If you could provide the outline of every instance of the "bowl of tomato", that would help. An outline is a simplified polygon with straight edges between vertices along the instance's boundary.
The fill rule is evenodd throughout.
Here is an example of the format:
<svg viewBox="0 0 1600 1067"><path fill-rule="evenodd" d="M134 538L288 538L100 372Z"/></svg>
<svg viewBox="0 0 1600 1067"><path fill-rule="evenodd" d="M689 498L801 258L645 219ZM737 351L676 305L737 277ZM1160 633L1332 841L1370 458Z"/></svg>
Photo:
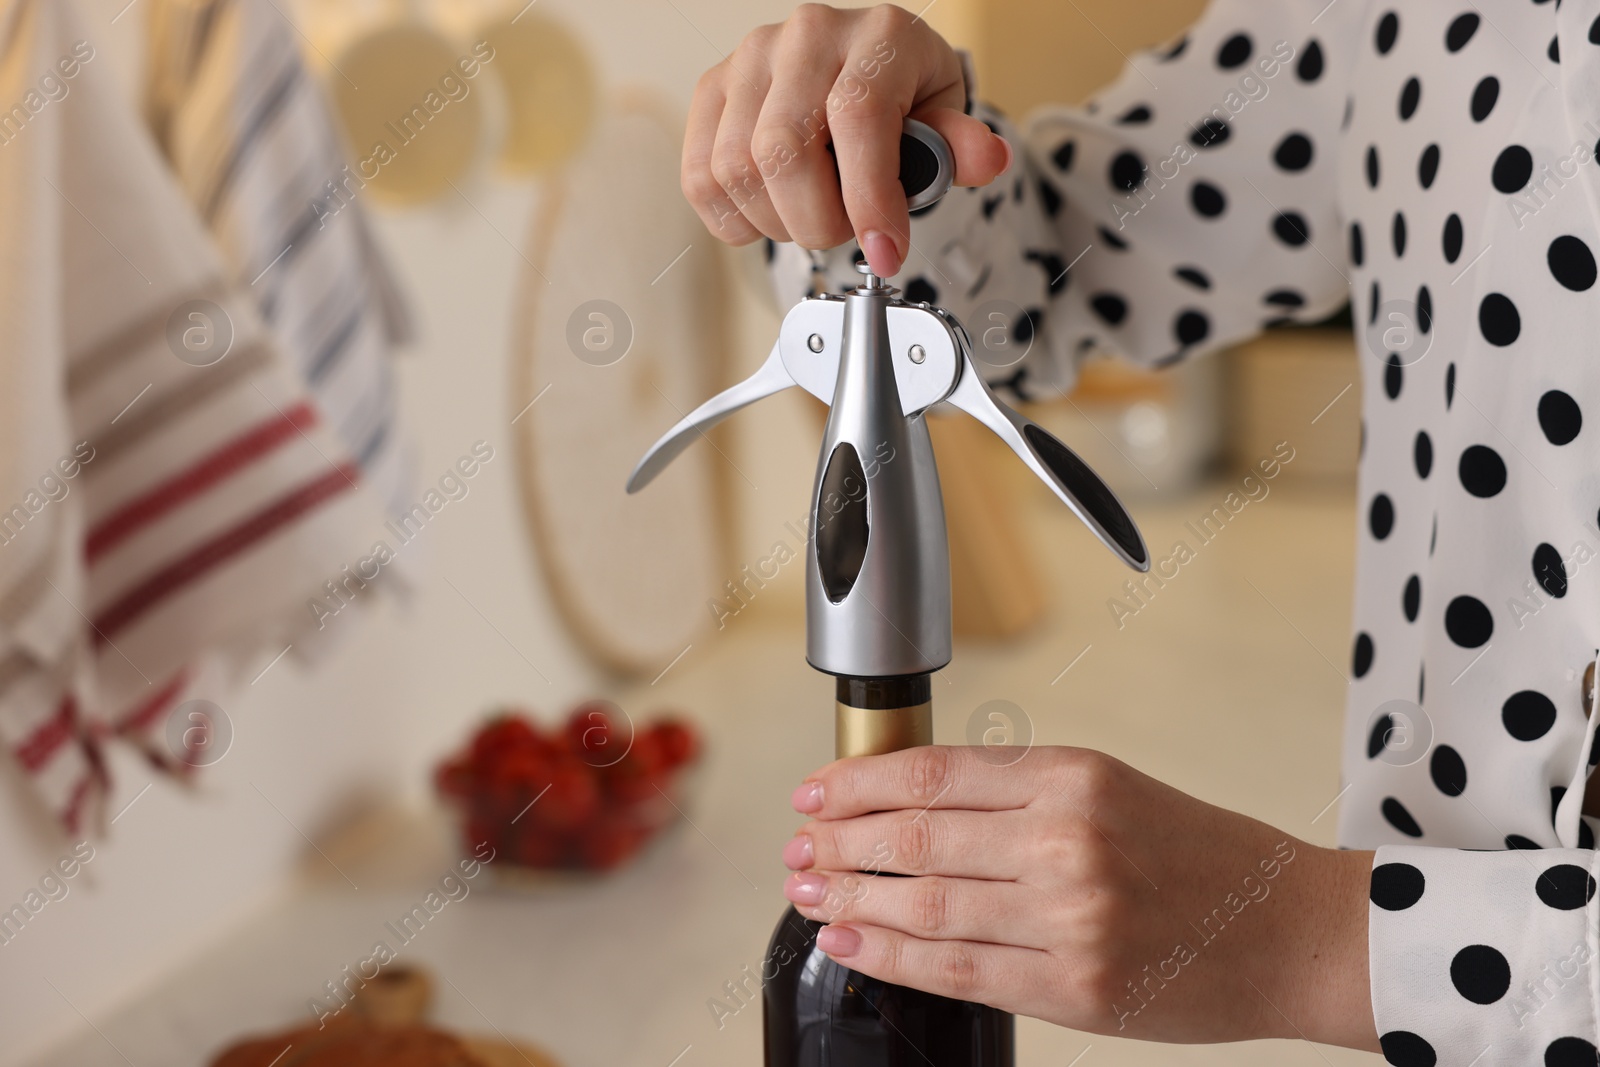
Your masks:
<svg viewBox="0 0 1600 1067"><path fill-rule="evenodd" d="M495 851L491 869L533 871L609 871L623 866L664 830L684 816L689 782L700 763L703 747L698 731L686 718L669 712L638 723L613 703L595 700L577 705L556 726L542 726L530 712L514 708L498 708L474 732L463 747L437 764L433 778L437 792L457 810L462 843L469 853L479 853L485 843Z"/></svg>

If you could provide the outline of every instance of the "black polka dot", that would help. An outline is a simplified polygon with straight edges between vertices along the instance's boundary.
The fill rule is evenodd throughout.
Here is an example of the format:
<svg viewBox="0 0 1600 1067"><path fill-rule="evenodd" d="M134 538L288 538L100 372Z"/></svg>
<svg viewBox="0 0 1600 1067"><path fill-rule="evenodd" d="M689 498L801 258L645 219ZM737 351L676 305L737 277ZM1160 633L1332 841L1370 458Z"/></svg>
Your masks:
<svg viewBox="0 0 1600 1067"><path fill-rule="evenodd" d="M1126 151L1116 155L1109 168L1109 178L1113 187L1125 191L1132 191L1138 188L1144 177L1145 165L1142 159L1135 153Z"/></svg>
<svg viewBox="0 0 1600 1067"><path fill-rule="evenodd" d="M1521 320L1518 310L1513 302L1502 293L1490 293L1480 302L1479 317L1480 329L1485 339L1491 344L1502 347L1507 346L1515 342L1520 334Z"/></svg>
<svg viewBox="0 0 1600 1067"><path fill-rule="evenodd" d="M1404 84L1398 104L1398 113L1402 121L1409 120L1415 113L1420 102L1421 88L1420 82L1416 77L1412 77Z"/></svg>
<svg viewBox="0 0 1600 1067"><path fill-rule="evenodd" d="M1293 172L1302 170L1309 166L1313 158L1313 147L1311 141L1303 133L1295 132L1285 136L1274 151L1274 162L1282 169Z"/></svg>
<svg viewBox="0 0 1600 1067"><path fill-rule="evenodd" d="M1140 125L1148 123L1152 117L1152 111L1147 105L1141 104L1130 109L1116 120L1118 124L1129 125Z"/></svg>
<svg viewBox="0 0 1600 1067"><path fill-rule="evenodd" d="M1205 181L1197 181L1191 188L1190 197L1193 208L1199 215L1209 218L1215 218L1222 215L1226 208L1226 198L1220 189Z"/></svg>
<svg viewBox="0 0 1600 1067"><path fill-rule="evenodd" d="M1369 735L1367 747L1367 758L1375 758L1385 749L1389 735L1395 729L1395 722L1390 714L1382 714L1374 723Z"/></svg>
<svg viewBox="0 0 1600 1067"><path fill-rule="evenodd" d="M1384 378L1384 387L1386 395L1392 400L1398 398L1403 385L1403 368L1398 355L1391 352L1386 363Z"/></svg>
<svg viewBox="0 0 1600 1067"><path fill-rule="evenodd" d="M1414 463L1418 476L1423 479L1427 479L1431 471L1433 459L1433 451L1431 439L1426 431L1419 431L1414 441L1413 454Z"/></svg>
<svg viewBox="0 0 1600 1067"><path fill-rule="evenodd" d="M1429 144L1419 158L1418 171L1419 184L1425 189L1430 188L1436 178L1440 161L1440 150L1438 144Z"/></svg>
<svg viewBox="0 0 1600 1067"><path fill-rule="evenodd" d="M1559 40L1557 36L1552 36L1547 49L1547 56L1553 63L1559 63L1560 59Z"/></svg>
<svg viewBox="0 0 1600 1067"><path fill-rule="evenodd" d="M1460 51L1472 37L1480 24L1480 16L1472 11L1459 16L1451 22L1446 34L1446 48L1452 53Z"/></svg>
<svg viewBox="0 0 1600 1067"><path fill-rule="evenodd" d="M1501 717L1505 729L1514 738L1521 741L1532 741L1544 736L1553 726L1557 717L1557 710L1553 702L1542 693L1532 690L1524 690L1513 694L1503 703Z"/></svg>
<svg viewBox="0 0 1600 1067"><path fill-rule="evenodd" d="M1459 258L1463 245L1464 236L1462 224L1458 215L1452 213L1447 217L1442 236L1442 247L1444 256L1447 262L1454 263Z"/></svg>
<svg viewBox="0 0 1600 1067"><path fill-rule="evenodd" d="M1415 622L1419 614L1421 597L1421 585L1419 576L1413 573L1408 580L1404 588L1402 598L1402 606L1404 614L1408 622Z"/></svg>
<svg viewBox="0 0 1600 1067"><path fill-rule="evenodd" d="M1393 217L1391 229L1392 244L1396 258L1403 258L1407 241L1407 228L1403 214L1397 210Z"/></svg>
<svg viewBox="0 0 1600 1067"><path fill-rule="evenodd" d="M1064 172L1071 170L1075 155L1075 141L1069 139L1061 144L1051 155L1052 162L1060 170Z"/></svg>
<svg viewBox="0 0 1600 1067"><path fill-rule="evenodd" d="M1418 327L1423 334L1428 334L1431 330L1432 315L1433 311L1431 292L1425 284L1419 287L1416 303L1416 313Z"/></svg>
<svg viewBox="0 0 1600 1067"><path fill-rule="evenodd" d="M1198 124L1191 132L1190 137L1191 143L1201 149L1216 147L1227 141L1231 134L1231 128L1224 122L1211 117Z"/></svg>
<svg viewBox="0 0 1600 1067"><path fill-rule="evenodd" d="M1201 342L1209 335L1209 319L1198 310L1188 309L1181 312L1174 321L1174 334L1180 343L1187 346Z"/></svg>
<svg viewBox="0 0 1600 1067"><path fill-rule="evenodd" d="M1395 519L1395 513L1391 498L1387 494L1379 493L1373 498L1369 510L1369 527L1374 538L1381 541L1387 538L1392 531Z"/></svg>
<svg viewBox="0 0 1600 1067"><path fill-rule="evenodd" d="M1241 66L1249 60L1253 49L1251 38L1243 33L1229 37L1219 49L1217 55L1217 65L1224 69L1233 69Z"/></svg>
<svg viewBox="0 0 1600 1067"><path fill-rule="evenodd" d="M1287 308L1298 308L1305 305L1305 297L1297 291L1290 289L1276 289L1267 293L1263 298L1264 302L1275 306Z"/></svg>
<svg viewBox="0 0 1600 1067"><path fill-rule="evenodd" d="M1493 618L1487 606L1475 597L1461 594L1450 601L1445 614L1445 625L1447 633L1454 643L1465 648L1478 648L1488 642L1493 632Z"/></svg>
<svg viewBox="0 0 1600 1067"><path fill-rule="evenodd" d="M1507 471L1503 460L1495 450L1485 445L1472 445L1463 451L1458 466L1458 473L1463 487L1475 497L1488 498L1500 493L1507 481Z"/></svg>
<svg viewBox="0 0 1600 1067"><path fill-rule="evenodd" d="M1186 49L1189 43L1189 38L1185 36L1179 39L1165 52L1160 57L1161 62L1169 62L1179 57Z"/></svg>
<svg viewBox="0 0 1600 1067"><path fill-rule="evenodd" d="M1371 872L1369 896L1373 904L1388 911L1399 911L1409 908L1421 899L1425 888L1425 877L1421 870L1410 864L1398 862L1389 862L1374 867Z"/></svg>
<svg viewBox="0 0 1600 1067"><path fill-rule="evenodd" d="M1543 1060L1544 1067L1594 1067L1600 1058L1595 1045L1582 1038L1574 1036L1564 1036L1553 1041L1545 1048Z"/></svg>
<svg viewBox="0 0 1600 1067"><path fill-rule="evenodd" d="M1318 40L1312 39L1307 44L1301 55L1296 72L1300 80L1306 82L1313 82L1320 78L1324 68L1324 56Z"/></svg>
<svg viewBox="0 0 1600 1067"><path fill-rule="evenodd" d="M1351 223L1349 234L1350 258L1354 266L1361 267L1364 262L1364 246L1363 233L1359 221Z"/></svg>
<svg viewBox="0 0 1600 1067"><path fill-rule="evenodd" d="M1392 797L1386 797L1381 804L1381 811L1386 821L1397 830L1408 837L1419 838L1424 833L1414 818L1401 802Z"/></svg>
<svg viewBox="0 0 1600 1067"><path fill-rule="evenodd" d="M1177 277L1191 285L1203 290L1208 290L1212 287L1209 278L1201 271L1194 267L1186 266L1175 269L1174 273Z"/></svg>
<svg viewBox="0 0 1600 1067"><path fill-rule="evenodd" d="M1277 214L1273 221L1273 231L1280 241L1292 247L1302 246L1310 240L1309 226L1304 217L1296 212L1290 211Z"/></svg>
<svg viewBox="0 0 1600 1067"><path fill-rule="evenodd" d="M1596 261L1587 244L1575 236L1565 235L1555 239L1548 248L1547 260L1550 271L1557 281L1569 290L1586 291L1594 285L1597 274Z"/></svg>
<svg viewBox="0 0 1600 1067"><path fill-rule="evenodd" d="M1053 218L1060 212L1064 199L1058 189L1049 181L1040 176L1036 183L1042 206L1047 216Z"/></svg>
<svg viewBox="0 0 1600 1067"><path fill-rule="evenodd" d="M1396 41L1399 29L1399 23L1397 14L1391 10L1380 19L1375 32L1375 46L1379 54L1387 54L1393 47Z"/></svg>
<svg viewBox="0 0 1600 1067"><path fill-rule="evenodd" d="M1098 317L1108 324L1113 326L1118 325L1127 317L1127 303L1122 297L1111 293L1099 293L1092 297L1090 301L1091 307Z"/></svg>
<svg viewBox="0 0 1600 1067"><path fill-rule="evenodd" d="M1115 250L1126 250L1129 244L1115 233L1104 226L1097 227L1097 232L1102 241Z"/></svg>
<svg viewBox="0 0 1600 1067"><path fill-rule="evenodd" d="M1582 413L1576 401L1566 392L1559 390L1551 390L1542 395L1538 405L1539 422L1546 437L1554 445L1566 445L1577 437L1582 427Z"/></svg>
<svg viewBox="0 0 1600 1067"><path fill-rule="evenodd" d="M1447 368L1445 385L1446 405L1448 411L1453 403L1453 397L1455 389L1456 371L1455 363L1450 363Z"/></svg>
<svg viewBox="0 0 1600 1067"><path fill-rule="evenodd" d="M1435 748L1430 759L1430 775L1437 788L1446 795L1453 797L1459 796L1465 791L1467 780L1467 772L1465 764L1457 750L1447 745L1441 745Z"/></svg>
<svg viewBox="0 0 1600 1067"><path fill-rule="evenodd" d="M1437 545L1438 529L1438 517L1436 512L1432 519L1429 548L1428 553L1430 557L1433 555Z"/></svg>
<svg viewBox="0 0 1600 1067"><path fill-rule="evenodd" d="M1527 149L1520 145L1511 145L1501 151L1492 168L1492 182L1497 190L1506 194L1512 194L1522 189L1527 183L1533 172L1533 159Z"/></svg>
<svg viewBox="0 0 1600 1067"><path fill-rule="evenodd" d="M1478 1004L1494 1003L1504 996L1510 985L1510 967L1504 955L1494 948L1483 945L1471 945L1460 950L1453 959L1450 966L1451 979L1456 989L1464 998Z"/></svg>
<svg viewBox="0 0 1600 1067"><path fill-rule="evenodd" d="M1487 76L1480 81L1475 88L1470 101L1470 114L1474 121L1481 122L1490 114L1494 107L1499 95L1499 81L1493 76Z"/></svg>
<svg viewBox="0 0 1600 1067"><path fill-rule="evenodd" d="M1352 672L1356 678L1364 677L1370 670L1374 660L1375 652L1374 644L1370 635L1365 632L1360 632L1356 637L1353 648L1352 659Z"/></svg>
<svg viewBox="0 0 1600 1067"><path fill-rule="evenodd" d="M1595 894L1597 881L1582 867L1571 864L1558 864L1547 869L1538 876L1536 890L1541 901L1551 908L1570 911L1585 907ZM1594 1064L1594 1051L1591 1045L1589 1063Z"/></svg>
<svg viewBox="0 0 1600 1067"><path fill-rule="evenodd" d="M921 276L917 276L910 280L905 287L905 299L912 302L920 302L937 303L939 299L938 291L927 279Z"/></svg>
<svg viewBox="0 0 1600 1067"><path fill-rule="evenodd" d="M1380 1046L1386 1062L1394 1067L1436 1067L1437 1056L1432 1046L1419 1035L1408 1031L1391 1031L1379 1036Z"/></svg>
<svg viewBox="0 0 1600 1067"><path fill-rule="evenodd" d="M1367 182L1370 188L1377 188L1380 180L1380 170L1379 159L1376 146L1372 145L1368 149L1365 157L1364 168Z"/></svg>
<svg viewBox="0 0 1600 1067"><path fill-rule="evenodd" d="M1538 584L1551 596L1558 599L1565 597L1568 587L1568 577L1563 560L1558 550L1549 543L1541 543L1535 550L1532 557L1532 570Z"/></svg>
<svg viewBox="0 0 1600 1067"><path fill-rule="evenodd" d="M1375 278L1371 284L1369 291L1369 315L1368 319L1369 323L1376 322L1379 307L1381 301L1379 284Z"/></svg>
<svg viewBox="0 0 1600 1067"><path fill-rule="evenodd" d="M1505 845L1508 850L1540 850L1543 846L1523 835L1511 834L1505 837Z"/></svg>

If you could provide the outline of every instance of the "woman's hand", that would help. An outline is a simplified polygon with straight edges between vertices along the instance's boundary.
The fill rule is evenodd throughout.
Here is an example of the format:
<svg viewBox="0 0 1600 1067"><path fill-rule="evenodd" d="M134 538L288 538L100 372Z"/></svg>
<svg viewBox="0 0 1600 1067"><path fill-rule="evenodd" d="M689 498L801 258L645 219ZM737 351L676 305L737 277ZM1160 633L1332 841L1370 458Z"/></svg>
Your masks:
<svg viewBox="0 0 1600 1067"><path fill-rule="evenodd" d="M1368 984L1366 926L1371 854L1314 847L1252 819L1200 802L1096 751L1058 747L1033 749L1014 764L1002 765L994 749L932 746L833 762L795 791L794 806L813 818L785 848L786 894L804 916L827 924L817 940L830 957L882 980L1041 1018L1079 1030L1180 1043L1294 1036L1377 1051ZM915 877L875 877L879 871Z"/></svg>
<svg viewBox="0 0 1600 1067"><path fill-rule="evenodd" d="M964 115L965 89L961 66L952 48L921 19L894 5L846 11L805 3L785 22L752 30L731 56L701 76L690 108L681 171L682 190L714 236L739 246L763 236L816 249L835 247L854 236L880 276L896 274L909 248L909 216L898 178L898 150L902 119L908 115L932 125L952 146L958 185L985 185L1009 166L1012 150L981 121ZM826 149L831 140L838 165Z"/></svg>

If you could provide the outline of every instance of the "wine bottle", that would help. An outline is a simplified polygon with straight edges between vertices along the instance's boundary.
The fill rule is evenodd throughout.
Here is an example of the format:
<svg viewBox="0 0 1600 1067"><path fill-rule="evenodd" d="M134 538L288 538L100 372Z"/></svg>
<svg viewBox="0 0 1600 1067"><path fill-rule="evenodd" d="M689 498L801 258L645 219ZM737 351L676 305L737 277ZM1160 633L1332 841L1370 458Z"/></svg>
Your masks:
<svg viewBox="0 0 1600 1067"><path fill-rule="evenodd" d="M1007 1012L880 981L836 962L816 947L816 935L824 924L804 918L791 906L779 921L766 955L772 975L763 985L765 1067L1014 1067L1014 1018ZM930 674L883 679L837 678L836 751L840 757L885 752L932 742ZM889 873L865 872L861 877L897 877Z"/></svg>

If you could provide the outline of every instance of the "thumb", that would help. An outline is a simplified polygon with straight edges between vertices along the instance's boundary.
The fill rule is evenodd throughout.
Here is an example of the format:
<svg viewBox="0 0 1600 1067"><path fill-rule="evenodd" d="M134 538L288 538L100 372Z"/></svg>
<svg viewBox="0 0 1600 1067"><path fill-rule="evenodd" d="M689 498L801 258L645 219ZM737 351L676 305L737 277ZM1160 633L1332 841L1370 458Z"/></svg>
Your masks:
<svg viewBox="0 0 1600 1067"><path fill-rule="evenodd" d="M985 186L1009 170L1012 164L1013 150L1009 143L993 131L983 121L956 109L943 107L930 107L913 112L911 118L924 122L941 135L949 145L955 164L954 184L960 186Z"/></svg>

